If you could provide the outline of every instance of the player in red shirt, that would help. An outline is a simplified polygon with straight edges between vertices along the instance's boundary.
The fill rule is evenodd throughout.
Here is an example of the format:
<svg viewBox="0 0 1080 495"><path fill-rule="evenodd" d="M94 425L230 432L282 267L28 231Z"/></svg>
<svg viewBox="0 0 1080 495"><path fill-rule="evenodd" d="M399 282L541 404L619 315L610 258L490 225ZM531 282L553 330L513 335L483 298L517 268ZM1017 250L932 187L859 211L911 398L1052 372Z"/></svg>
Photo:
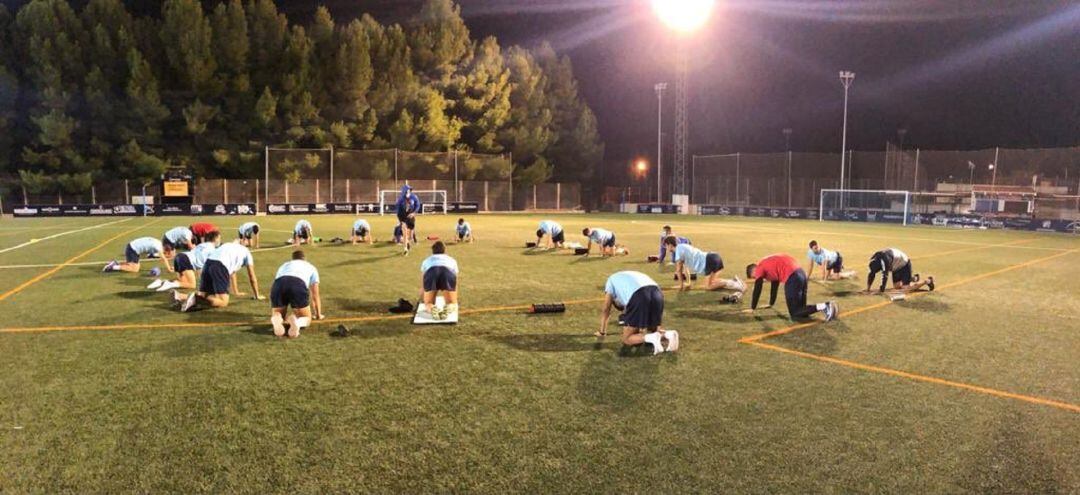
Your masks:
<svg viewBox="0 0 1080 495"><path fill-rule="evenodd" d="M211 232L220 232L217 226L211 223L205 222L192 223L189 228L192 232L195 238L195 243L196 245L206 241L208 239Z"/></svg>
<svg viewBox="0 0 1080 495"><path fill-rule="evenodd" d="M776 300L778 285L783 282L786 301L789 313L792 319L803 319L819 311L825 312L825 321L830 321L838 317L838 306L832 301L807 306L808 277L795 258L786 254L775 254L766 257L754 264L750 264L746 268L748 278L755 279L751 310L756 309L765 279L771 282L771 288L769 306L773 306Z"/></svg>

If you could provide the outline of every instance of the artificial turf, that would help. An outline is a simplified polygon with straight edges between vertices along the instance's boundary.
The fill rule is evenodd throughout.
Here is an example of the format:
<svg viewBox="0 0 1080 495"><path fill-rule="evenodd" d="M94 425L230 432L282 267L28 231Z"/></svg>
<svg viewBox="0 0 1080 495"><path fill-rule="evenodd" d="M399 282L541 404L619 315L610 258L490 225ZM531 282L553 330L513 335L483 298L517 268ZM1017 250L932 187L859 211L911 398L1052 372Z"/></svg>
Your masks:
<svg viewBox="0 0 1080 495"><path fill-rule="evenodd" d="M1080 239L1064 235L783 220L640 215L482 215L468 217L479 241L448 248L460 264L462 322L454 327L418 327L385 311L400 298L415 299L427 240L408 258L387 243L392 218L370 218L380 242L373 247L323 244L305 250L321 273L328 324L316 325L297 340L279 340L269 333L267 302L236 300L227 308L184 315L170 309L166 296L145 290L144 274L101 274L99 262L121 256L126 241L192 222L189 218L135 219L48 239L44 237L108 222L104 219L11 220L0 223L0 250L43 239L0 255L0 465L0 492L728 492L934 492L1080 493L1080 300ZM810 284L810 301L838 300L841 320L757 340L801 355L738 342L790 325L780 294L777 308L741 313L750 304L724 305L717 293L667 291L665 325L682 333L680 351L659 356L621 352L617 337L596 340L600 292L609 273L638 269L671 288L671 268L643 262L656 249L663 224L723 257L728 277L764 255L787 251L803 262L809 239L840 252L859 275L855 281ZM936 276L940 291L865 310L887 299L861 294L869 254L890 245L908 252L918 273ZM572 241L586 225L609 228L632 255L608 260L525 250L540 219L560 220ZM263 248L281 246L297 217L260 217ZM255 252L256 271L264 294L290 248ZM316 236L347 237L351 216L312 216ZM419 235L451 238L455 216L422 216ZM520 305L571 300L566 314L527 316ZM248 218L213 218L229 239ZM328 336L339 321L353 329L348 339ZM841 363L852 363L936 380L905 377Z"/></svg>

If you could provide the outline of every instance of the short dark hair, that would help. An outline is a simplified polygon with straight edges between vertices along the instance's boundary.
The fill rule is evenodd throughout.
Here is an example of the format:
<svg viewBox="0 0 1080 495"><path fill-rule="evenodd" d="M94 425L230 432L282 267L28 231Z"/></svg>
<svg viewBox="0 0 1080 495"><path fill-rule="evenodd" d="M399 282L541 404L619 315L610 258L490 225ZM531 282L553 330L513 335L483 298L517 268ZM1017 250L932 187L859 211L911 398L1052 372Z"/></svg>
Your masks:
<svg viewBox="0 0 1080 495"><path fill-rule="evenodd" d="M219 240L222 234L218 231L211 231L203 238L203 242L207 242ZM257 233L257 229L255 232Z"/></svg>
<svg viewBox="0 0 1080 495"><path fill-rule="evenodd" d="M809 247L812 248L818 245L817 241L815 240L811 240L809 244Z"/></svg>
<svg viewBox="0 0 1080 495"><path fill-rule="evenodd" d="M460 224L464 223L465 219L463 218L459 218L458 220L458 224Z"/></svg>
<svg viewBox="0 0 1080 495"><path fill-rule="evenodd" d="M445 244L441 241L435 241L432 246L432 250L433 254L445 254L446 250Z"/></svg>
<svg viewBox="0 0 1080 495"><path fill-rule="evenodd" d="M544 233L543 229L539 229L536 231L536 235L538 238L543 237Z"/></svg>
<svg viewBox="0 0 1080 495"><path fill-rule="evenodd" d="M590 230L589 228L585 228L582 230L582 234L588 236L590 232Z"/></svg>
<svg viewBox="0 0 1080 495"><path fill-rule="evenodd" d="M746 274L747 278L755 278L753 274L757 266L757 264L756 263L752 263L746 266Z"/></svg>
<svg viewBox="0 0 1080 495"><path fill-rule="evenodd" d="M664 225L662 228L662 230L667 231L671 231L672 229L670 225Z"/></svg>
<svg viewBox="0 0 1080 495"><path fill-rule="evenodd" d="M667 245L673 246L677 246L678 241L676 237L674 236L666 236L664 240L664 244Z"/></svg>
<svg viewBox="0 0 1080 495"><path fill-rule="evenodd" d="M256 224L251 227L251 230L252 234L258 234L260 229L259 225Z"/></svg>
<svg viewBox="0 0 1080 495"><path fill-rule="evenodd" d="M306 258L305 254L303 250L295 250L292 254L292 259L295 260L305 260Z"/></svg>

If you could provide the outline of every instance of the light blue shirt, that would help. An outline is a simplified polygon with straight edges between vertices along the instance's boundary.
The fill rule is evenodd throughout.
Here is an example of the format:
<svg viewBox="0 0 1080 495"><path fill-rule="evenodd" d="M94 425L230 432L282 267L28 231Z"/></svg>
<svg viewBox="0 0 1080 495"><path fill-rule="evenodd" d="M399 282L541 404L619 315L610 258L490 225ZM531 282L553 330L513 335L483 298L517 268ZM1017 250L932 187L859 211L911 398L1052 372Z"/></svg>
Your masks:
<svg viewBox="0 0 1080 495"><path fill-rule="evenodd" d="M192 241L193 237L192 231L186 227L176 227L169 230L163 235L167 240L174 245L183 245Z"/></svg>
<svg viewBox="0 0 1080 495"><path fill-rule="evenodd" d="M602 244L614 237L613 233L607 230L599 228L591 228L590 231L589 239L599 244Z"/></svg>
<svg viewBox="0 0 1080 495"><path fill-rule="evenodd" d="M816 253L810 248L807 253L808 258L815 264L820 265L825 265L833 263L837 258L837 253L820 247L820 253Z"/></svg>
<svg viewBox="0 0 1080 495"><path fill-rule="evenodd" d="M310 263L305 260L291 260L281 265L275 276L275 280L286 276L290 276L298 278L304 281L305 285L309 287L313 284L318 284L320 281L317 269Z"/></svg>
<svg viewBox="0 0 1080 495"><path fill-rule="evenodd" d="M642 287L653 286L658 286L658 284L645 274L635 271L620 271L612 275L607 279L604 290L606 294L611 295L620 306L625 307L635 292Z"/></svg>
<svg viewBox="0 0 1080 495"><path fill-rule="evenodd" d="M253 256L248 248L237 243L226 243L217 248L208 256L208 260L215 260L221 262L228 270L230 274L236 273L242 267L253 265Z"/></svg>
<svg viewBox="0 0 1080 495"><path fill-rule="evenodd" d="M454 274L458 274L459 271L457 262L451 256L444 254L437 254L428 257L423 261L420 270L422 274L429 269L438 266L446 267L451 270Z"/></svg>
<svg viewBox="0 0 1080 495"><path fill-rule="evenodd" d="M159 257L164 250L162 242L156 238L150 237L144 237L133 240L128 244L138 255L145 257Z"/></svg>
<svg viewBox="0 0 1080 495"><path fill-rule="evenodd" d="M354 222L353 227L353 232L363 231L366 232L370 232L371 228L370 224L364 219L359 219Z"/></svg>
<svg viewBox="0 0 1080 495"><path fill-rule="evenodd" d="M676 262L682 261L691 272L699 274L705 274L706 260L707 253L688 244L680 244L675 248L673 257Z"/></svg>
<svg viewBox="0 0 1080 495"><path fill-rule="evenodd" d="M253 235L253 228L260 226L255 222L248 222L243 224L239 227L238 231L241 235L248 236Z"/></svg>
<svg viewBox="0 0 1080 495"><path fill-rule="evenodd" d="M206 261L210 255L217 247L213 242L206 242L198 245L190 252L180 254L187 256L193 266L197 270L202 270Z"/></svg>
<svg viewBox="0 0 1080 495"><path fill-rule="evenodd" d="M313 231L311 223L306 220L299 220L296 224L294 228L294 234L297 235L301 234L305 228L310 232Z"/></svg>
<svg viewBox="0 0 1080 495"><path fill-rule="evenodd" d="M468 222L464 222L461 224L457 225L456 229L459 236L463 236L471 233L471 227Z"/></svg>
<svg viewBox="0 0 1080 495"><path fill-rule="evenodd" d="M555 221L546 220L539 223L539 229L547 235L553 236L563 232L563 227Z"/></svg>

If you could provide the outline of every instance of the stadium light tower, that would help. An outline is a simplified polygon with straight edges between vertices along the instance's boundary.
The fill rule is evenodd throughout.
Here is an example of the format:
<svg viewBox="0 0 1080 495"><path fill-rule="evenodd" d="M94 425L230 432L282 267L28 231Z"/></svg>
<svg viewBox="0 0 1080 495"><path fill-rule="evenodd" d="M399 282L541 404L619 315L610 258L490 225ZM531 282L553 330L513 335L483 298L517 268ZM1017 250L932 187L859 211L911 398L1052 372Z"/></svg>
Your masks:
<svg viewBox="0 0 1080 495"><path fill-rule="evenodd" d="M840 71L839 76L844 89L844 107L842 135L841 165L840 174L840 208L843 209L843 197L845 173L846 137L848 106L848 98L849 88L855 77L855 73L851 71Z"/></svg>
<svg viewBox="0 0 1080 495"><path fill-rule="evenodd" d="M784 128L782 132L785 137L785 150L787 154L787 185L788 207L792 208L792 186L791 163L792 156L790 144L790 137L793 131L792 128Z"/></svg>
<svg viewBox="0 0 1080 495"><path fill-rule="evenodd" d="M661 182L662 178L662 109L663 93L668 87L667 82L661 82L654 85L658 100L657 154L656 158L657 170L657 194L658 202L663 203Z"/></svg>
<svg viewBox="0 0 1080 495"><path fill-rule="evenodd" d="M686 194L686 182L688 126L687 92L688 84L688 65L686 43L687 38L706 24L710 18L715 5L715 0L651 0L652 8L659 19L680 37L680 46L676 57L677 73L675 91L676 104L675 115L676 124L675 133L672 194Z"/></svg>

